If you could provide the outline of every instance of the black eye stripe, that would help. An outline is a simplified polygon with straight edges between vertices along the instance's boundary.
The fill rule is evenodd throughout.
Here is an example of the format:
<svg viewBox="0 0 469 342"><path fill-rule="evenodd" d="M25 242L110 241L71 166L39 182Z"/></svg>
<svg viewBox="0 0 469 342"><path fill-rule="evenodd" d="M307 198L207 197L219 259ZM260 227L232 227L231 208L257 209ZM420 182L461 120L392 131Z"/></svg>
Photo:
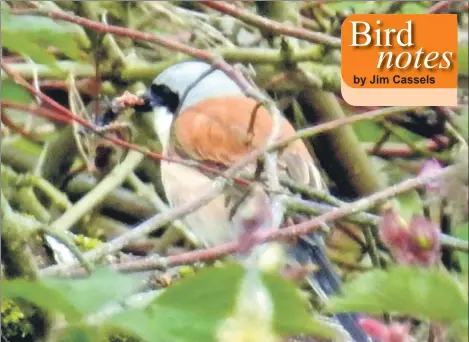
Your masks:
<svg viewBox="0 0 469 342"><path fill-rule="evenodd" d="M179 105L180 100L178 95L165 85L157 84L152 84L150 87L150 93L149 91L151 106L165 106L173 113L175 112Z"/></svg>

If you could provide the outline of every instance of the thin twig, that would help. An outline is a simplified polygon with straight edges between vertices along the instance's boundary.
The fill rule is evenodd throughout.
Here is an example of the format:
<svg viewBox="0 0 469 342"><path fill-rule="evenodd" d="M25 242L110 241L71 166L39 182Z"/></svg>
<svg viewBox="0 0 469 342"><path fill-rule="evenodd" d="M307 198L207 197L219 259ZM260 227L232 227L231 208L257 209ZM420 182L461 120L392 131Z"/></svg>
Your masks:
<svg viewBox="0 0 469 342"><path fill-rule="evenodd" d="M388 158L410 158L418 155L418 152L409 147L407 144L400 143L388 142L377 151L375 151L375 143L362 143L367 153L377 156ZM442 143L441 145L433 140L428 139L418 143L417 145L420 149L424 149L433 152L448 146L450 140L445 137L441 137Z"/></svg>
<svg viewBox="0 0 469 342"><path fill-rule="evenodd" d="M46 196L49 201L59 208L66 210L72 206L66 194L63 193L47 180L39 176L32 174L18 174L12 170L10 172L10 177L16 177L16 183L15 185L19 187L24 186L31 186L39 190Z"/></svg>
<svg viewBox="0 0 469 342"><path fill-rule="evenodd" d="M364 120L371 120L384 117L401 114L419 109L421 107L390 107L386 108L375 110L350 116L336 120L334 120L311 127L300 130L293 136L283 140L271 146L270 149L273 150L279 149L284 147L296 140L306 138L335 129L336 128Z"/></svg>
<svg viewBox="0 0 469 342"><path fill-rule="evenodd" d="M2 225L1 236L3 242L2 249L3 254L2 261L2 267L7 275L19 277L19 276L26 277L30 279L36 279L38 275L39 271L32 252L26 242L28 237L39 231L40 225L38 222L13 210L10 205L8 200L5 196L3 191L0 191L1 202L2 204L0 208Z"/></svg>
<svg viewBox="0 0 469 342"><path fill-rule="evenodd" d="M33 14L46 15L52 18L68 21L101 33L109 33L124 37L128 37L136 40L140 40L157 44L163 47L189 55L199 59L207 61L229 74L233 79L246 93L251 95L260 100L265 101L264 97L253 89L251 85L242 74L228 64L217 54L183 44L175 40L162 37L152 34L146 33L131 29L112 25L106 25L100 22L88 19L63 12L51 10L33 9L17 9L10 11L14 14Z"/></svg>
<svg viewBox="0 0 469 342"><path fill-rule="evenodd" d="M117 166L91 191L49 226L47 232L62 232L67 230L71 227L81 218L93 208L102 202L106 196L106 195L124 182L127 177L140 163L143 159L143 155L137 152L131 151L126 157L122 163Z"/></svg>
<svg viewBox="0 0 469 342"><path fill-rule="evenodd" d="M444 117L447 121L445 125L446 130L462 143L468 145L467 139L462 132L464 130L458 122L458 116L451 107L444 106L435 107L435 111Z"/></svg>
<svg viewBox="0 0 469 342"><path fill-rule="evenodd" d="M381 122L381 124L385 129L410 147L410 149L424 157L431 158L435 158L446 162L449 160L445 156L420 147L420 146L409 138L407 134L403 133L395 128L395 126L389 122L385 121Z"/></svg>
<svg viewBox="0 0 469 342"><path fill-rule="evenodd" d="M327 192L323 190L314 189L308 186L303 185L298 183L294 181L289 178L283 178L283 176L280 180L281 184L290 189L295 193L299 193L306 196L311 199L315 199L335 206L339 206L345 203L339 200L331 195Z"/></svg>
<svg viewBox="0 0 469 342"><path fill-rule="evenodd" d="M109 209L140 219L144 219L157 213L158 211L153 204L139 195L137 189L136 192L120 187L113 190L105 199L102 203L103 207ZM72 196L78 196L80 197L94 188L98 182L95 178L85 174L79 174L68 183L65 191Z"/></svg>
<svg viewBox="0 0 469 342"><path fill-rule="evenodd" d="M72 22L82 26L88 27L98 32L105 33L110 33L155 43L161 46L174 50L179 51L197 58L211 62L214 66L219 68L229 75L238 85L244 92L248 96L252 97L265 106L274 118L274 123L281 115L275 104L254 87L237 69L232 67L216 54L192 47L186 45L173 40L121 27L103 24L95 21L58 11L46 10L18 10L13 12L17 14L26 13L33 13L47 15L53 18L60 19ZM270 145L271 140L275 140L279 129L275 128L280 125L273 124L273 133L265 143L266 147ZM12 76L11 68L4 70ZM71 117L70 113L65 113L62 106L60 111ZM54 103L54 107L57 107L58 103Z"/></svg>
<svg viewBox="0 0 469 342"><path fill-rule="evenodd" d="M371 228L371 227L367 225L363 228L364 236L366 241L368 252L369 255L373 265L374 266L379 268L381 265L380 255L377 246L376 241Z"/></svg>
<svg viewBox="0 0 469 342"><path fill-rule="evenodd" d="M4 110L3 106L2 105L1 112L1 120L2 124L3 124L19 134L25 138L34 142L38 142L41 140L31 133L31 132L17 124L11 120Z"/></svg>
<svg viewBox="0 0 469 342"><path fill-rule="evenodd" d="M11 76L16 83L26 88L32 95L36 96L46 104L52 107L53 109L66 118L69 118L85 126L91 126L88 122L80 117L76 116L64 107L52 99L41 92L40 92L23 78L17 73L12 70L9 65L8 65L2 61L0 61L1 68L10 76Z"/></svg>
<svg viewBox="0 0 469 342"><path fill-rule="evenodd" d="M439 1L433 5L428 9L427 9L425 13L428 14L436 14L444 12L449 6L450 5L452 1Z"/></svg>
<svg viewBox="0 0 469 342"><path fill-rule="evenodd" d="M298 27L289 26L273 20L265 18L238 7L232 5L225 2L215 1L199 1L206 6L236 18L246 23L259 28L263 30L285 35L309 41L315 43L319 43L336 48L341 46L341 42L340 39L320 32L315 32Z"/></svg>
<svg viewBox="0 0 469 342"><path fill-rule="evenodd" d="M95 92L96 84L90 75L94 75L94 68L85 64L77 64L77 62L63 61L57 61L57 66L64 71L60 73L44 65L36 64L36 68L39 76L49 79L40 82L41 89L66 89L66 84L62 80L68 72L73 72L75 76L82 78L77 82L77 86L81 92L91 95ZM233 63L250 63L258 65L267 64L277 64L284 63L284 59L279 49L251 47L247 48L232 48L218 47L211 51L221 56L228 62ZM134 60L130 63L119 66L120 70L118 74L120 78L137 80L143 79L141 73L148 70L151 73L147 77L152 79L154 73L155 75L167 66L194 58L188 55L183 55L179 55L155 64L149 64L142 60ZM293 51L289 57L292 62L318 62L322 60L323 54L323 48L319 44ZM33 75L33 67L28 63L16 63L10 65L12 69L27 79L31 79ZM102 85L106 93L111 93L114 87L105 81ZM107 76L111 76L115 75L116 71L103 69L101 73ZM135 70L141 70L145 69L135 74ZM165 67L158 67L164 64Z"/></svg>
<svg viewBox="0 0 469 342"><path fill-rule="evenodd" d="M303 235L308 233L318 225L345 217L374 207L379 203L395 196L426 185L430 181L438 179L449 174L455 167L450 166L431 173L421 175L404 181L396 185L387 188L372 195L350 203L338 208L334 209L327 213L308 221L292 226L286 228L278 232L272 233L268 239L285 238Z"/></svg>
<svg viewBox="0 0 469 342"><path fill-rule="evenodd" d="M364 120L371 120L380 117L402 113L420 108L418 107L390 107L348 117L340 120L335 120L298 131L295 135L288 139L273 144L269 148L265 147L252 153L257 153L256 158L267 152L276 150L280 148L284 147L295 140L308 137L348 124ZM216 175L221 175L220 170L199 163L178 158L170 158L154 152L148 151L146 148L132 144L128 142L112 136L104 135L103 137L121 147L137 151L154 160L163 160L177 163L192 167L196 167L208 173ZM12 71L10 67L0 62L3 69L19 84L23 86L34 95L38 95L43 101L53 107L65 116L62 120L70 119L75 120L82 125L98 134L103 135L94 126L83 119L75 115L65 108L44 94L40 93L18 74ZM273 105L267 108L274 117L278 112L277 108ZM243 185L249 184L246 180L236 177L233 180L237 183ZM18 108L22 106L19 104L14 105ZM36 111L42 115L43 111ZM8 103L12 107L12 103Z"/></svg>
<svg viewBox="0 0 469 342"><path fill-rule="evenodd" d="M12 102L7 100L0 100L2 108L8 108L20 110L28 112L33 114L39 116L58 122L68 123L72 121L71 120L51 110L35 106L32 106L19 103Z"/></svg>
<svg viewBox="0 0 469 342"><path fill-rule="evenodd" d="M175 40L157 36L153 34L143 32L128 28L105 24L98 21L91 20L86 18L63 12L51 10L39 9L12 9L11 13L16 15L29 14L45 15L55 19L66 20L64 21L72 22L81 26L89 28L97 32L104 33L109 33L124 37L128 37L133 39L151 42L172 50L178 51L204 60L213 60L216 56L209 52L180 43Z"/></svg>
<svg viewBox="0 0 469 342"><path fill-rule="evenodd" d="M116 137L112 135L103 134L98 128L84 119L76 115L49 97L38 91L19 75L13 71L10 67L1 62L0 63L3 69L20 85L26 88L31 94L39 96L42 100L61 114L51 115L57 118L57 121L68 122L73 121L77 122L88 129L97 134L123 148L133 150L141 153L153 160L163 160L177 163L191 167L196 167L205 172L217 175L221 174L221 171L215 168L201 164L195 161L169 157L150 151L144 147L138 146ZM33 113L43 116L51 116L46 111L34 107L32 108L19 104L8 102L7 104L12 108L28 110ZM239 178L235 178L234 181L242 185L247 185L248 183L244 180ZM5 104L7 102L2 100L1 104Z"/></svg>
<svg viewBox="0 0 469 342"><path fill-rule="evenodd" d="M347 202L343 202L337 199L333 199L341 204L332 204L332 205L299 199L297 198L286 197L284 200L285 204L289 210L316 216L329 212L335 208L347 205ZM344 216L343 220L360 226L377 227L380 221L380 216L367 212L363 212L345 217ZM440 237L442 246L455 250L463 252L469 252L469 246L468 241L458 238L440 232Z"/></svg>
<svg viewBox="0 0 469 342"><path fill-rule="evenodd" d="M307 221L278 230L253 234L262 234L255 239L262 242L287 239L311 233L325 223L332 222L374 207L379 203L402 193L425 186L428 182L448 175L455 168L451 166L433 172L417 176L385 189L370 196L334 209L324 214ZM99 257L119 250L129 243L149 233L154 229L197 208L206 203L219 193L223 188L225 182L224 179L219 179L212 188L198 198L165 213L156 215L152 218L138 226L131 231L85 254L85 258L90 262L96 261ZM131 269L136 270L136 262L142 270L147 270L214 259L237 251L241 244L237 240L213 248L193 251L177 255L165 257L156 257L132 262ZM74 265L55 266L49 267L41 271L41 275L49 275L68 274L73 271ZM246 163L251 162L247 156L242 163L230 169L231 173L235 172ZM127 263L126 267L131 266Z"/></svg>
<svg viewBox="0 0 469 342"><path fill-rule="evenodd" d="M127 233L85 254L85 258L90 262L94 262L98 260L103 256L116 252L132 242L136 241L152 232L156 229L197 209L210 201L223 191L230 177L234 177L236 173L240 171L255 160L262 154L257 151L253 151L224 172L225 173L214 181L211 188L197 198L180 206L154 216ZM45 274L53 274L60 273L75 265L76 263L65 266L52 266L42 271Z"/></svg>
<svg viewBox="0 0 469 342"><path fill-rule="evenodd" d="M155 190L151 185L147 185L142 182L135 173L131 173L128 178L129 185L134 189L135 193L141 197L146 199L153 204L156 209L160 212L165 212L171 210L166 203L160 198ZM170 241L172 240L171 237L179 233L179 238L181 232L189 239L191 243L196 244L192 237L188 232L187 227L179 220L175 220L171 222L171 225L164 234L162 238L163 242ZM160 245L161 249L168 246ZM169 236L165 234L169 234Z"/></svg>
<svg viewBox="0 0 469 342"><path fill-rule="evenodd" d="M47 227L43 227L43 232L56 240L67 248L77 260L80 264L86 271L90 275L93 270L93 265L86 260L80 250L76 245L72 239L67 235L68 232L52 230Z"/></svg>
<svg viewBox="0 0 469 342"><path fill-rule="evenodd" d="M375 144L370 153L371 154L376 155L381 149L384 144L388 141L391 136L391 132L387 130L385 130L385 131Z"/></svg>

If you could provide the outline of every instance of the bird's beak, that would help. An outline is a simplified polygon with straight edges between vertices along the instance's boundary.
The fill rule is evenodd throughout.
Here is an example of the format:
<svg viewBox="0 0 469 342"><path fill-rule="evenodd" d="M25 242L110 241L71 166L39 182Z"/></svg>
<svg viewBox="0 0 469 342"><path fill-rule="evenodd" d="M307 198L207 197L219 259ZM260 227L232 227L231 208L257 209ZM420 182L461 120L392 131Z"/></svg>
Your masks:
<svg viewBox="0 0 469 342"><path fill-rule="evenodd" d="M139 129L141 133L147 135L149 138L158 140L163 143L162 139L166 138L161 135L162 132L158 131L157 128L160 125L157 125L158 118L163 117L166 111L165 107L156 105L152 101L148 90L139 96L142 101L142 103L134 106L135 113L132 120L134 125Z"/></svg>
<svg viewBox="0 0 469 342"><path fill-rule="evenodd" d="M143 102L142 104L135 105L134 108L137 115L140 115L149 112L153 112L153 107L151 101L150 94L149 96L149 91L145 91L142 95L139 96L140 98Z"/></svg>

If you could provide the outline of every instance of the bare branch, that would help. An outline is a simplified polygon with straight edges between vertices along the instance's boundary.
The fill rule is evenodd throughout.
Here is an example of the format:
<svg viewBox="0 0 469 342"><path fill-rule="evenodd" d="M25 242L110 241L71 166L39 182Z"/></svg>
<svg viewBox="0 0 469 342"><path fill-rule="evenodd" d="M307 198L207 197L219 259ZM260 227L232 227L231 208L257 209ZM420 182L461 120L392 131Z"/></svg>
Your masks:
<svg viewBox="0 0 469 342"><path fill-rule="evenodd" d="M379 203L395 196L426 185L430 181L446 176L455 168L451 166L406 180L396 185L387 188L368 197L338 207L308 221L271 232L259 239L261 242L289 239L293 237L304 235L312 232L325 223L332 222L374 207ZM91 262L98 260L101 256L118 251L127 244L173 219L178 218L201 206L222 190L225 184L222 178L215 186L200 197L181 206L164 213L156 215L152 218L138 226L131 231L111 241L92 251L85 253L84 257ZM210 260L224 256L237 251L239 247L239 241L234 241L213 248L193 251L177 255L165 257L155 257L127 263L123 266L115 265L114 267L122 271L129 267L133 270L146 270ZM75 265L65 266L52 266L41 271L41 275L69 275L77 272ZM231 173L236 172L240 166L229 169ZM248 163L249 159L245 158L242 163Z"/></svg>
<svg viewBox="0 0 469 342"><path fill-rule="evenodd" d="M314 43L318 43L337 48L341 46L341 42L340 39L323 33L310 31L302 28L290 26L281 23L270 19L264 18L255 14L251 13L246 10L239 8L225 2L217 1L199 1L204 5L211 8L239 19L248 24L255 26L264 30L273 32L309 41Z"/></svg>

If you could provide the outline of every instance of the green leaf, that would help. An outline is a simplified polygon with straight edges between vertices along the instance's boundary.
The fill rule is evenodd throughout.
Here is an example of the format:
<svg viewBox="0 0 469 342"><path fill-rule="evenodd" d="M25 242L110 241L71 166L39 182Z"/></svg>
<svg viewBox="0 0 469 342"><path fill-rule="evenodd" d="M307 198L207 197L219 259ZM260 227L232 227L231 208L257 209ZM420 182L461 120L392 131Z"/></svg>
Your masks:
<svg viewBox="0 0 469 342"><path fill-rule="evenodd" d="M19 85L11 79L6 79L2 81L1 98L2 100L6 100L18 103L29 104L33 101L32 95L23 87Z"/></svg>
<svg viewBox="0 0 469 342"><path fill-rule="evenodd" d="M468 222L465 222L459 226L454 228L454 235L459 238L468 241L469 239L469 229ZM463 270L463 272L468 273L469 265L469 258L467 253L465 252L456 252L460 265Z"/></svg>
<svg viewBox="0 0 469 342"><path fill-rule="evenodd" d="M458 73L461 74L467 74L468 72L468 48L467 39L466 42L460 43L462 42L459 43L458 52Z"/></svg>
<svg viewBox="0 0 469 342"><path fill-rule="evenodd" d="M462 109L459 112L460 115L456 118L456 124L459 131L466 140L467 140L469 136L469 131L468 133L469 127L469 109L466 107Z"/></svg>
<svg viewBox="0 0 469 342"><path fill-rule="evenodd" d="M86 46L86 40L84 40L84 32L82 28L77 25L68 23L59 23L50 18L38 16L26 15L13 15L2 9L2 25L1 29L3 46L12 51L29 56L36 62L54 66L55 61L54 56L45 50L49 46L54 46L60 49L64 54L73 59L80 59L82 56L79 46L79 42Z"/></svg>
<svg viewBox="0 0 469 342"><path fill-rule="evenodd" d="M379 6L373 1L345 1L341 2L329 2L327 3L327 7L336 11L353 10L355 14L356 13L363 14L369 13L377 8Z"/></svg>
<svg viewBox="0 0 469 342"><path fill-rule="evenodd" d="M445 323L451 323L467 319L467 312L468 306L467 297L460 283L448 273L438 269L430 269L402 266L396 266L387 271L375 270L364 274L344 286L344 290L342 295L331 298L328 307L328 312L362 312L370 314L398 313Z"/></svg>
<svg viewBox="0 0 469 342"><path fill-rule="evenodd" d="M336 331L323 322L314 318L308 308L308 303L304 296L302 297L297 288L289 281L275 274L267 273L263 275L263 283L269 291L274 305L274 316L273 321L274 329L282 336L290 336L303 334L326 338L331 338L337 335Z"/></svg>
<svg viewBox="0 0 469 342"><path fill-rule="evenodd" d="M413 190L406 193L399 194L396 198L399 204L399 214L406 222L410 222L412 216L423 215L423 203L421 198L417 191Z"/></svg>
<svg viewBox="0 0 469 342"><path fill-rule="evenodd" d="M20 138L11 144L15 147L19 149L20 154L24 154L24 157L29 159L29 158L33 159L33 157L39 157L43 149L38 144L34 143L29 140L24 138Z"/></svg>
<svg viewBox="0 0 469 342"><path fill-rule="evenodd" d="M418 2L408 2L403 5L402 6L400 12L404 14L423 14L427 8L428 7Z"/></svg>
<svg viewBox="0 0 469 342"><path fill-rule="evenodd" d="M54 65L55 61L54 57L43 48L28 39L20 34L19 33L11 32L2 29L2 40L3 46L13 52L28 56L36 62L52 66Z"/></svg>
<svg viewBox="0 0 469 342"><path fill-rule="evenodd" d="M355 122L352 126L360 141L365 142L377 142L381 138L385 131L377 124L372 121L363 121L359 122Z"/></svg>
<svg viewBox="0 0 469 342"><path fill-rule="evenodd" d="M217 336L220 332L220 327L238 318L239 302L243 282L249 273L239 265L228 265L221 267L205 269L195 275L180 281L165 291L144 309L137 309L124 312L112 318L112 324L125 329L146 341L167 342L217 341ZM337 333L329 326L313 318L307 308L307 302L303 300L294 285L277 275L263 273L258 284L262 287L252 289L258 291L266 290L273 309L273 314L267 310L266 314L267 330L262 330L257 321L258 316L240 316L248 319L243 321L245 329L233 330L237 332L255 331L254 336L259 330L267 333L275 333L283 337L300 334L305 334L324 337L332 337ZM245 314L243 310L239 315Z"/></svg>
<svg viewBox="0 0 469 342"><path fill-rule="evenodd" d="M23 299L36 305L44 309L51 311L59 312L65 315L68 320L78 320L81 316L77 309L70 303L57 291L46 286L42 283L38 281L30 281L22 279L11 280L3 281L2 288L2 297L6 299Z"/></svg>
<svg viewBox="0 0 469 342"><path fill-rule="evenodd" d="M132 277L118 273L108 268L99 268L90 277L83 279L75 279L77 280L55 278L43 279L45 285L56 290L74 306L77 310L83 314L93 313L100 309L104 305L112 301L124 299L133 293L139 285L137 281Z"/></svg>
<svg viewBox="0 0 469 342"><path fill-rule="evenodd" d="M99 336L100 336L98 328L84 325L71 325L66 328L55 340L57 342L90 342L99 341Z"/></svg>
<svg viewBox="0 0 469 342"><path fill-rule="evenodd" d="M218 325L223 319L227 317L234 308L240 284L245 271L242 267L234 265L224 267L204 269L197 274L182 280L172 286L159 296L145 310L132 310L116 316L112 321L115 325L126 329L141 338L148 341L166 341L170 342L195 341L216 341L213 336Z"/></svg>
<svg viewBox="0 0 469 342"><path fill-rule="evenodd" d="M23 279L19 279L4 281L2 285L2 294L4 298L20 298L33 303L45 309L59 312L65 315L69 320L74 321L85 315L95 312L101 308L107 303L116 300L120 300L133 293L137 285L132 277L125 276L109 269L104 268L96 270L90 277L83 279L66 279L44 278L39 281L28 281Z"/></svg>

